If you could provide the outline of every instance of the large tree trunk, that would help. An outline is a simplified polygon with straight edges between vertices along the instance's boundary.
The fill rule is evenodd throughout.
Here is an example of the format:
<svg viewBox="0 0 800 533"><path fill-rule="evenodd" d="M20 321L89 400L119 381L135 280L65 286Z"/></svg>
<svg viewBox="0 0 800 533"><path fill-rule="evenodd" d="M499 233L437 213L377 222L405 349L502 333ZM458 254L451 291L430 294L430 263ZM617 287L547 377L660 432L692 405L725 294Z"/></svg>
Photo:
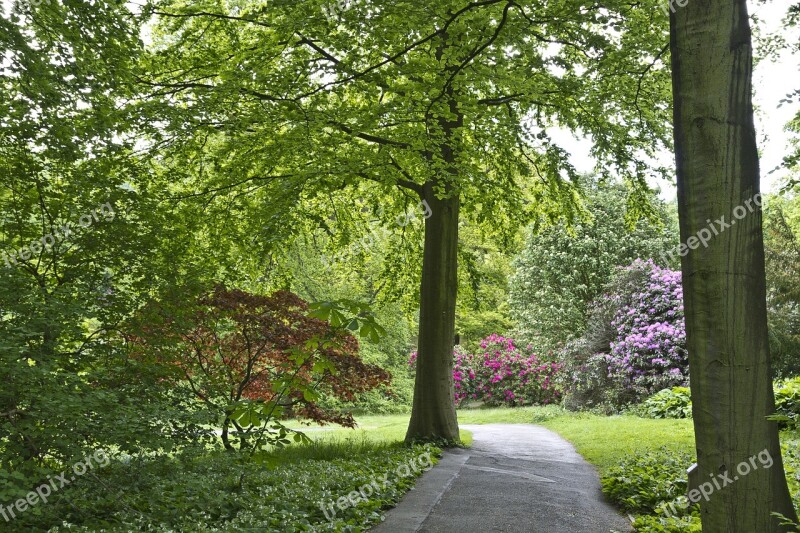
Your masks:
<svg viewBox="0 0 800 533"><path fill-rule="evenodd" d="M453 345L455 329L455 312L457 292L457 261L458 227L460 200L457 193L453 193L450 198L440 199L436 197L433 184L429 182L424 186L424 198L430 206L432 214L426 219L420 301L420 319L415 386L411 419L405 441L441 439L451 442L459 441L459 433L454 401L454 391L452 374L453 362Z"/></svg>
<svg viewBox="0 0 800 533"><path fill-rule="evenodd" d="M676 6L671 18L675 140L681 237L689 251L682 261L687 337L700 483L704 483L708 497L701 500L702 526L705 533L768 533L782 530L772 511L795 518L785 479L776 424L765 418L774 412L767 330L764 257L759 190L759 171L751 95L752 63L751 36L745 0L691 0L683 7ZM702 235L707 247L692 237Z"/></svg>

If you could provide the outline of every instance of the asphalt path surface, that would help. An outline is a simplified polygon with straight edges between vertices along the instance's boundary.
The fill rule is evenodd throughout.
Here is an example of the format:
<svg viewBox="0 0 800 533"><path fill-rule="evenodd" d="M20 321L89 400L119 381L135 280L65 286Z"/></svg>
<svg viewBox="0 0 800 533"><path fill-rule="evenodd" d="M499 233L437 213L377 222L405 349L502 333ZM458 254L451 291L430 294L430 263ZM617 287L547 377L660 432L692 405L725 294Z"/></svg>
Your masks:
<svg viewBox="0 0 800 533"><path fill-rule="evenodd" d="M473 446L467 450L458 449L447 452L439 463L419 479L415 488L393 509L388 512L384 522L370 531L381 533L469 533L473 532L588 533L632 532L631 522L605 501L601 492L597 471L578 454L572 445L553 432L535 425L508 424L462 425L473 433Z"/></svg>

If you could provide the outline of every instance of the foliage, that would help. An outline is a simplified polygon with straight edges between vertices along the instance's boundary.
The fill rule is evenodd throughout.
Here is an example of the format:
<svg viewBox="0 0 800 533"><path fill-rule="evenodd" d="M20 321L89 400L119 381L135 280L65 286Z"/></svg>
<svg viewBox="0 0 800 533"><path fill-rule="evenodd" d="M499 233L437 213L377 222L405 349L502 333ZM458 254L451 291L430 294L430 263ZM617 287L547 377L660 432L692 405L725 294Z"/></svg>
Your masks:
<svg viewBox="0 0 800 533"><path fill-rule="evenodd" d="M641 515L636 517L632 525L638 533L702 533L702 527L698 511L688 515L676 516L672 514L668 514L664 511L656 515ZM671 510L673 506L677 509L681 502L667 502L661 509L667 509Z"/></svg>
<svg viewBox="0 0 800 533"><path fill-rule="evenodd" d="M133 186L138 178L145 179L150 171L133 154L131 108L136 60L141 49L137 20L123 2L74 2L5 2L0 20L0 56L4 57L0 87L0 351L0 502L17 501L56 468L72 464L98 448L113 448L129 453L173 452L185 442L203 438L206 418L170 392L153 387L161 377L155 368L126 359L115 330L149 293L178 271L202 278L193 266L177 266L172 255L191 246L192 237L175 229L183 226L152 191Z"/></svg>
<svg viewBox="0 0 800 533"><path fill-rule="evenodd" d="M460 266L458 300L456 320L457 343L469 352L474 352L479 349L481 340L496 332L508 332L517 324L511 314L508 295L509 278L513 272L511 265L510 254L493 239L481 234L480 227L473 224L463 224L459 229L459 262ZM514 244L516 249L516 238Z"/></svg>
<svg viewBox="0 0 800 533"><path fill-rule="evenodd" d="M601 479L604 494L616 505L625 511L637 515L646 515L637 519L634 525L638 531L654 532L687 531L699 531L699 512L696 504L689 506L685 497L688 487L686 469L695 461L691 455L663 449L628 458L606 472Z"/></svg>
<svg viewBox="0 0 800 533"><path fill-rule="evenodd" d="M168 146L178 172L196 172L204 190L215 190L214 201L251 194L262 201L251 206L273 236L289 236L306 215L307 201L324 197L331 218L313 217L320 228L349 226L355 189L371 182L370 209L386 202L385 222L392 219L422 184L429 183L446 192L441 180L446 172L463 200L465 217L499 233L505 241L535 209L554 218L562 216L574 200L574 183L580 180L564 150L547 133L555 123L583 129L594 141L598 159L609 162L603 173L617 172L638 190L644 188L645 155L670 142L666 126L670 79L661 51L666 21L651 0L652 14L615 0L598 10L542 4L527 6L496 3L469 5L448 0L423 6L395 0L376 6L358 3L331 21L324 15L329 0L277 4L267 9L255 3L199 7L169 0L153 3L153 45L145 65L164 134L180 135L184 142ZM532 35L542 31L547 35L568 35L571 46L554 48ZM618 73L623 71L642 73L646 86ZM624 40L609 39L604 33L612 28L625 34ZM457 154L449 170L441 148ZM392 271L402 275L402 263L394 262ZM214 161L219 172L206 168L205 161ZM448 136L445 121L457 121ZM610 116L626 117L624 127ZM635 102L622 94L638 95Z"/></svg>
<svg viewBox="0 0 800 533"><path fill-rule="evenodd" d="M787 8L783 26L781 30L788 35L778 35L779 43L777 50L783 51L787 46L794 52L800 51L800 44L797 40L797 31L800 26L800 3L796 2L785 2L786 9ZM790 119L786 126L786 130L792 134L792 140L793 150L784 159L783 163L785 167L794 171L795 176L800 168L800 111L795 116ZM800 95L800 87L793 92L787 95L781 104L791 103L795 103ZM788 183L793 186L797 185L800 181L797 177L792 177Z"/></svg>
<svg viewBox="0 0 800 533"><path fill-rule="evenodd" d="M797 427L800 420L800 377L785 380L775 383L774 388L776 411L776 419L780 421L783 426L787 426Z"/></svg>
<svg viewBox="0 0 800 533"><path fill-rule="evenodd" d="M561 389L565 391L562 402L564 407L572 411L590 410L608 414L618 410L619 404L620 391L609 373L608 363L605 354L595 352L589 349L589 344L586 339L578 339L568 343L558 354L563 369L558 376L558 383ZM588 331L592 331L592 325L595 321L593 312Z"/></svg>
<svg viewBox="0 0 800 533"><path fill-rule="evenodd" d="M316 444L286 448L286 453L275 452L247 457L239 454L217 453L166 458L135 460L125 464L117 462L98 472L94 478L67 488L61 498L41 507L42 516L25 513L12 524L20 531L44 531L54 524L62 524L49 531L104 531L124 533L134 530L161 532L285 531L288 525L295 531L364 531L381 519L381 510L394 504L412 487L419 472L403 467L428 452L433 463L441 451L431 447L407 448L392 444L350 441ZM377 479L382 491L344 510L335 507L336 516L329 522L320 503L346 496ZM383 475L387 475L387 483L383 486Z"/></svg>
<svg viewBox="0 0 800 533"><path fill-rule="evenodd" d="M453 377L455 384L455 402L459 405L478 400L488 406L504 406L545 405L557 401L561 394L556 385L556 376L560 368L558 363L536 355L529 344L524 348L516 345L513 339L493 334L479 342L481 350L471 355L457 345L454 350L454 362ZM413 351L409 360L410 366L414 366L417 354Z"/></svg>
<svg viewBox="0 0 800 533"><path fill-rule="evenodd" d="M680 273L661 268L651 261L636 260L629 266L619 269L606 288L606 293L593 304L588 326L582 338L571 343L558 355L566 369L562 385L568 390L564 405L574 409L607 405L613 410L637 402L660 390L674 386L685 386L688 382L688 359L685 348L685 332Z"/></svg>
<svg viewBox="0 0 800 533"><path fill-rule="evenodd" d="M389 376L377 366L366 364L358 358L358 342L347 330L358 330L370 337L379 337L381 329L363 307L351 301L318 303L310 312L307 303L288 291L278 291L268 297L217 287L214 291L172 315L162 305L146 311L141 322L128 337L134 348L134 357L148 359L154 363L174 367L171 383L179 387L187 385L196 397L221 418L223 444L230 449L229 430L234 426L240 435L240 447L247 447L249 439L255 439L255 443L286 444L287 430L276 420L288 415L311 419L318 423L334 422L353 428L352 415L324 409L318 403L321 391L343 400L353 400L357 394L388 382ZM337 308L340 304L357 316L349 317Z"/></svg>
<svg viewBox="0 0 800 533"><path fill-rule="evenodd" d="M794 195L785 197L770 197L765 209L764 224L764 240L766 264L767 296L771 361L776 377L784 378L800 374L800 287L796 281L800 275L800 246L797 240L797 232L800 228L797 220L798 198Z"/></svg>
<svg viewBox="0 0 800 533"><path fill-rule="evenodd" d="M416 305L411 286L404 287L399 298L394 290L402 285L398 280L392 287L384 278L385 265L392 260L387 253L393 247L389 241L394 237L376 230L371 239L358 248L358 252L335 261L329 258L330 251L326 244L329 239L317 234L303 235L285 245L274 257L272 268L259 272L260 276L251 285L258 291L271 291L280 288L291 290L307 301L322 302L356 300L370 306L374 313L374 320L382 326L378 341L363 336L360 340L360 356L365 362L379 366L391 374L391 386L383 385L364 393L358 394L355 402L343 402L324 393L320 401L321 405L336 409L349 408L359 412L389 413L409 411L413 394L413 377L407 373L407 356L412 344L412 331L415 326L414 310ZM365 228L372 227L365 221Z"/></svg>
<svg viewBox="0 0 800 533"><path fill-rule="evenodd" d="M626 511L639 514L652 514L663 502L670 502L688 492L687 470L696 460L689 455L663 449L630 457L607 471L601 479L604 494L614 503Z"/></svg>
<svg viewBox="0 0 800 533"><path fill-rule="evenodd" d="M660 391L648 398L634 409L637 414L644 417L657 419L668 418L679 419L692 417L692 405L690 393L690 389L686 387L675 387Z"/></svg>
<svg viewBox="0 0 800 533"><path fill-rule="evenodd" d="M782 433L781 438L781 445L784 467L788 484L793 501L796 510L800 510L800 433L798 433L796 425L789 430Z"/></svg>
<svg viewBox="0 0 800 533"><path fill-rule="evenodd" d="M647 273L646 284L633 294L609 295L621 304L612 322L612 327L616 328L617 334L607 358L611 375L637 399L671 386L687 385L688 381L688 356L685 345L685 328L683 316L683 297L680 272L660 268L652 262L635 261L626 271L643 271Z"/></svg>
<svg viewBox="0 0 800 533"><path fill-rule="evenodd" d="M635 259L657 258L678 241L674 212L654 197L649 198L657 213L655 220L640 220L631 228L626 222L625 188L612 184L598 185L588 188L586 204L587 217L573 226L558 225L541 228L536 225L529 228L524 248L514 261L516 271L510 281L510 302L512 315L518 323L517 332L520 336L545 349L554 349L579 336L586 330L593 302L600 297L608 284L614 276L616 267L630 264Z"/></svg>

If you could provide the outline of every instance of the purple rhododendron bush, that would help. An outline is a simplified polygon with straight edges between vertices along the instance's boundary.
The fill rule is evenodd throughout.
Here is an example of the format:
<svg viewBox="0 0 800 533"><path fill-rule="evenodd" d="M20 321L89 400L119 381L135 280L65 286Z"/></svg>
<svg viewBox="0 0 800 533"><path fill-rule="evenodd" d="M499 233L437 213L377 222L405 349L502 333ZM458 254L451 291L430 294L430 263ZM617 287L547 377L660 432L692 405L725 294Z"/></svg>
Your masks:
<svg viewBox="0 0 800 533"><path fill-rule="evenodd" d="M469 402L481 402L490 406L517 406L554 403L560 400L561 392L556 384L556 377L562 365L550 358L536 355L530 345L523 347L517 346L514 340L493 333L481 341L479 350L474 353L468 353L459 346L455 346L453 376L455 392L455 401L459 406ZM417 353L413 352L408 363L414 367Z"/></svg>
<svg viewBox="0 0 800 533"><path fill-rule="evenodd" d="M610 345L610 354L606 356L609 366L609 373L622 387L630 389L639 397L644 397L664 389L688 385L688 355L685 344L686 340L681 273L659 267L651 261L637 261L625 270L640 270L646 273L645 283L638 291L626 296L611 324L616 331L616 338Z"/></svg>
<svg viewBox="0 0 800 533"><path fill-rule="evenodd" d="M572 409L596 408L606 406L614 410L636 403L661 390L678 386L688 386L689 380L681 276L679 272L660 267L652 261L637 260L630 265L619 270L602 296L595 301L586 331L582 337L568 344L561 353L560 360L565 366L562 385L566 391L565 406Z"/></svg>

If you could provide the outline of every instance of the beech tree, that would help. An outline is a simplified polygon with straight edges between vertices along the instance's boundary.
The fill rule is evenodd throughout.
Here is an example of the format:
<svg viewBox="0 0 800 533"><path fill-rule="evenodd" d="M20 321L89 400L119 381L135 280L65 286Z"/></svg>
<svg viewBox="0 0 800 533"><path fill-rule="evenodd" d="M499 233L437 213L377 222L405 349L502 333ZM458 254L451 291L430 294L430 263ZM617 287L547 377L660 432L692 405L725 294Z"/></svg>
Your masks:
<svg viewBox="0 0 800 533"><path fill-rule="evenodd" d="M641 206L650 157L669 143L667 127L669 78L665 65L666 19L654 0L635 5L619 0L599 4L585 0L463 0L354 2L331 12L326 0L295 2L191 2L168 0L153 3L154 41L141 84L151 89L146 105L157 107L159 160L168 164L177 187L209 199L251 197L246 216L256 220L277 247L289 236L304 203L327 197L331 209L327 215L311 214L321 226L346 223L357 190L374 209L387 202L386 216L425 200L433 213L425 222L419 297L420 315L416 388L407 439L459 440L451 375L456 302L459 221L464 218L506 239L535 214L553 220L570 214L581 181L566 152L549 134L553 126L579 131L590 137L603 174L620 176L633 192L631 206Z"/></svg>
<svg viewBox="0 0 800 533"><path fill-rule="evenodd" d="M675 141L681 238L690 247L682 262L688 352L690 357L691 389L699 473L697 478L703 482L725 475L725 486L700 503L703 530L712 533L778 532L786 530L774 513L796 518L787 487L776 423L766 418L775 412L767 324L764 252L759 192L759 164L752 108L752 45L746 0L694 0L671 14L671 41L673 72ZM775 460L771 468L739 468L760 453L767 453ZM698 245L698 236L712 229L714 234L705 247Z"/></svg>

